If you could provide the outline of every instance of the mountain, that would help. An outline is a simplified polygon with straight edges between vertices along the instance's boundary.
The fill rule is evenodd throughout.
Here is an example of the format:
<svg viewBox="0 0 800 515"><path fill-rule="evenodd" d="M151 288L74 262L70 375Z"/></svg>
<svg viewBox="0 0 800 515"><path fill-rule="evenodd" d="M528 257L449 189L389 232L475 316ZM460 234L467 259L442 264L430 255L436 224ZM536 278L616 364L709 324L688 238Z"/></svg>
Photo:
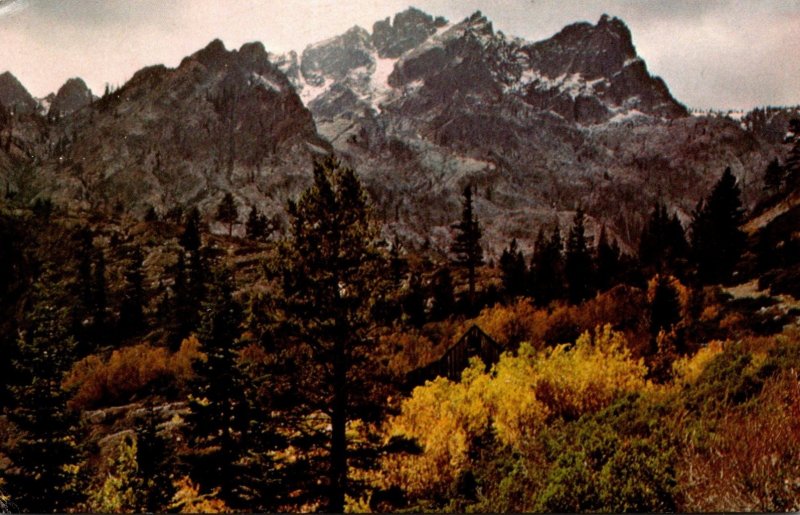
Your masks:
<svg viewBox="0 0 800 515"><path fill-rule="evenodd" d="M94 99L94 95L82 79L78 78L72 78L67 81L49 101L48 115L62 116L70 114L83 108L91 104Z"/></svg>
<svg viewBox="0 0 800 515"><path fill-rule="evenodd" d="M528 252L540 226L567 225L579 204L589 213L591 233L603 223L629 250L635 244L642 223L655 200L666 200L686 222L695 205L729 164L740 177L749 202L758 194L754 170L762 170L775 151L774 145L743 129L736 120L714 117L691 117L660 78L651 76L635 48L630 31L621 20L604 15L596 24L576 22L545 41L529 42L495 31L491 22L479 12L453 25L411 8L393 19L375 23L372 33L356 26L342 35L310 46L303 51L271 58L286 73L313 114L319 132L361 172L387 223L387 229L421 245L429 238L435 249L446 250L450 236L449 226L458 219L460 194L467 183L477 187L476 209L492 256L514 236Z"/></svg>
<svg viewBox="0 0 800 515"><path fill-rule="evenodd" d="M184 59L175 70L158 65L139 70L124 86L87 105L90 93L77 81L68 82L56 96L50 109L65 115L50 128L48 150L41 171L43 193L59 202L94 209L109 209L118 204L139 216L152 206L163 213L173 207L198 205L205 213L212 213L224 192L232 191L244 215L244 206L257 205L268 212L281 212L287 198L309 183L313 156L328 153L331 146L317 135L311 114L307 111L284 75L271 64L261 43L246 44L238 50L229 50L217 39L203 49Z"/></svg>
<svg viewBox="0 0 800 515"><path fill-rule="evenodd" d="M14 75L9 72L0 73L0 103L7 111L22 114L30 114L36 111L37 105L36 101Z"/></svg>
<svg viewBox="0 0 800 515"><path fill-rule="evenodd" d="M270 56L259 42L230 51L218 40L183 60L175 70L156 65L139 71L122 87L94 101L80 79L69 80L49 101L53 117L0 114L0 174L8 191L28 201L39 195L76 208L109 210L119 205L140 217L150 206L160 211L196 205L210 219L225 191L234 194L242 221L250 205L274 215L310 181L312 158L333 151L356 168L370 193L387 236L397 233L406 244L445 252L460 211L461 193L466 185L475 187L475 210L482 224L488 260L494 257L514 237L527 254L540 227L566 229L579 206L587 213L589 235L597 234L601 225L627 250L635 249L642 225L655 201L664 201L687 223L695 206L729 165L738 177L749 207L762 195L761 175L769 160L783 152L776 134L786 114L732 116L690 115L661 79L651 75L635 47L630 30L620 19L603 15L596 23L575 22L544 41L532 42L503 34L479 11L455 24L412 8L374 24L371 31L358 27L298 52ZM35 111L35 102L9 73L0 82L0 100Z"/></svg>

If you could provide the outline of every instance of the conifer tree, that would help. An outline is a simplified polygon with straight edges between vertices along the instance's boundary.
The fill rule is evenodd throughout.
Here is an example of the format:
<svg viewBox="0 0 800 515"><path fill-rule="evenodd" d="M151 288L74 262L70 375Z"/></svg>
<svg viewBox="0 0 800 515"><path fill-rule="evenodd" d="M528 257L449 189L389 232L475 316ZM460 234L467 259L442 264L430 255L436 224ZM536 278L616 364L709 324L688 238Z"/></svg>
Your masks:
<svg viewBox="0 0 800 515"><path fill-rule="evenodd" d="M783 168L776 157L767 166L764 176L764 190L768 193L773 194L777 193L782 189L786 176L786 170Z"/></svg>
<svg viewBox="0 0 800 515"><path fill-rule="evenodd" d="M410 278L408 289L402 300L403 310L410 324L416 327L420 327L425 324L426 318L425 309L426 293L422 283L422 279L418 273L413 273Z"/></svg>
<svg viewBox="0 0 800 515"><path fill-rule="evenodd" d="M526 267L524 257L518 246L515 237L510 243L508 248L504 249L499 262L502 276L503 288L506 295L510 298L523 294L525 290L526 278Z"/></svg>
<svg viewBox="0 0 800 515"><path fill-rule="evenodd" d="M614 286L617 282L621 267L620 258L620 251L616 241L609 243L605 226L602 226L600 233L598 242L595 253L596 286L599 290L604 291Z"/></svg>
<svg viewBox="0 0 800 515"><path fill-rule="evenodd" d="M743 221L744 212L740 198L740 191L736 179L728 167L707 199L699 204L695 211L691 228L692 252L697 271L697 278L701 284L721 283L730 279L745 247L745 236L740 227Z"/></svg>
<svg viewBox="0 0 800 515"><path fill-rule="evenodd" d="M545 237L544 230L540 228L536 241L531 264L531 292L537 305L546 306L554 300L563 298L564 290L564 275L562 249L563 244L559 227L556 225L549 239Z"/></svg>
<svg viewBox="0 0 800 515"><path fill-rule="evenodd" d="M182 234L179 241L186 251L191 252L195 252L200 248L201 244L200 225L201 227L200 213L197 207L193 207L186 216L184 232Z"/></svg>
<svg viewBox="0 0 800 515"><path fill-rule="evenodd" d="M252 206L245 225L246 237L253 240L259 240L264 238L267 234L267 221L265 216L259 212L256 206Z"/></svg>
<svg viewBox="0 0 800 515"><path fill-rule="evenodd" d="M334 512L344 511L345 494L351 489L348 480L348 459L351 447L345 430L349 421L356 419L374 420L380 411L376 404L382 396L375 393L383 383L380 360L371 355L374 348L372 307L384 295L387 262L378 250L376 228L370 221L366 194L353 171L331 157L314 164L314 183L297 202L290 202L288 210L291 232L277 270L282 284L282 293L275 299L280 335L274 339L287 354L283 365L291 377L288 394L294 399L293 404L303 411L325 413L330 421L330 432L317 432L316 451L306 451L309 459L322 455L327 462L317 464L322 470L309 470L313 475L306 478L306 493L316 488L308 479L326 476L325 509Z"/></svg>
<svg viewBox="0 0 800 515"><path fill-rule="evenodd" d="M442 320L453 314L455 307L455 302L454 287L451 274L449 268L445 266L436 271L432 279L432 297L431 318L434 320Z"/></svg>
<svg viewBox="0 0 800 515"><path fill-rule="evenodd" d="M217 208L216 216L216 220L228 226L228 236L232 236L232 231L233 225L238 221L238 211L233 196L229 191L223 197Z"/></svg>
<svg viewBox="0 0 800 515"><path fill-rule="evenodd" d="M450 250L454 257L454 263L458 266L466 268L468 275L468 297L470 309L474 308L475 298L476 268L483 264L483 251L480 244L481 232L479 222L473 212L472 187L467 185L463 192L461 221L453 226L456 231L455 238L451 246Z"/></svg>
<svg viewBox="0 0 800 515"><path fill-rule="evenodd" d="M142 268L142 262L143 260L141 250L137 245L130 252L128 268L125 273L126 284L122 293L122 301L120 307L120 311L119 328L122 336L125 337L141 332L143 328L145 296L144 293L144 276Z"/></svg>
<svg viewBox="0 0 800 515"><path fill-rule="evenodd" d="M137 492L138 507L140 511L151 513L164 512L175 492L173 468L174 468L173 452L165 438L158 433L158 422L155 410L151 402L145 406L144 415L136 429L136 460L141 493Z"/></svg>
<svg viewBox="0 0 800 515"><path fill-rule="evenodd" d="M19 436L6 453L13 463L5 472L5 489L15 507L22 511L38 513L53 512L65 512L75 507L82 497L78 484L77 470L81 459L76 437L78 424L77 415L67 407L68 393L61 388L61 380L75 358L76 342L70 331L70 309L67 295L48 265L33 289L33 304L27 319L27 331L21 334L17 343L15 369L21 380L10 387L14 403L5 413L19 430Z"/></svg>
<svg viewBox="0 0 800 515"><path fill-rule="evenodd" d="M586 240L584 224L585 217L583 211L579 208L576 213L567 239L564 271L568 287L569 300L574 303L578 303L588 298L592 291L592 278L593 274L591 254Z"/></svg>
<svg viewBox="0 0 800 515"><path fill-rule="evenodd" d="M800 119L795 118L790 121L789 126L789 136L786 140L792 145L790 149L784 165L785 173L785 181L792 189L797 188L800 183Z"/></svg>
<svg viewBox="0 0 800 515"><path fill-rule="evenodd" d="M657 203L654 208L640 238L639 251L639 263L646 273L678 273L683 271L688 254L688 246L683 228L676 214L670 217L665 205Z"/></svg>
<svg viewBox="0 0 800 515"><path fill-rule="evenodd" d="M660 331L664 331L669 332L681 319L679 294L671 282L671 277L667 275L657 275L650 308L650 333L653 338L657 337Z"/></svg>
<svg viewBox="0 0 800 515"><path fill-rule="evenodd" d="M242 314L241 308L233 298L232 283L229 272L221 269L216 271L208 293L208 300L204 303L198 338L207 359L194 361L195 376L189 400L190 413L186 415L184 430L190 449L183 459L190 467L190 475L205 491L219 487L219 497L231 508L243 508L239 492L241 469L241 458L247 449L247 433L248 419L241 381L241 374L237 367L236 359Z"/></svg>

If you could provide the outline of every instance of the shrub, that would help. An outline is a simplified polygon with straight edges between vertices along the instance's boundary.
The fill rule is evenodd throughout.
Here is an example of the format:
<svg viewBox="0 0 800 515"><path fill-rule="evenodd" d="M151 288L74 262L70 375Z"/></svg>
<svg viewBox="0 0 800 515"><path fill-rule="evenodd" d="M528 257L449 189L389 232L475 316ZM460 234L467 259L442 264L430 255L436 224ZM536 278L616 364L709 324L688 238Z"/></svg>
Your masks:
<svg viewBox="0 0 800 515"><path fill-rule="evenodd" d="M79 410L128 401L133 394L141 392L147 388L159 386L181 387L192 375L192 361L202 359L203 355L199 350L199 342L192 337L183 341L179 350L173 354L163 347L153 347L147 344L141 344L116 350L105 360L97 355L91 355L75 363L63 380L63 387L68 390L74 390L69 406Z"/></svg>

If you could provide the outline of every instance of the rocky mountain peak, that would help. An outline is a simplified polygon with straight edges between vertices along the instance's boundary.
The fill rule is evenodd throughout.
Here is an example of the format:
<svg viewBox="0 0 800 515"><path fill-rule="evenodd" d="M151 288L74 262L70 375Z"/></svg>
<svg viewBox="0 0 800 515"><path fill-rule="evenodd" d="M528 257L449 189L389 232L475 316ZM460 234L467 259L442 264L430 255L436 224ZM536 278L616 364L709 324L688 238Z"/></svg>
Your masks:
<svg viewBox="0 0 800 515"><path fill-rule="evenodd" d="M418 9L412 7L395 15L393 24L389 18L376 22L373 26L372 43L377 50L380 58L398 58L405 52L414 48L426 40L440 28L446 25L447 21L441 17L436 18Z"/></svg>
<svg viewBox="0 0 800 515"><path fill-rule="evenodd" d="M37 105L36 101L14 75L7 71L0 75L0 103L7 111L22 114L30 114L36 111Z"/></svg>
<svg viewBox="0 0 800 515"><path fill-rule="evenodd" d="M94 97L91 91L81 78L70 78L65 84L61 86L52 100L47 114L54 114L60 116L67 115L79 110L91 104Z"/></svg>

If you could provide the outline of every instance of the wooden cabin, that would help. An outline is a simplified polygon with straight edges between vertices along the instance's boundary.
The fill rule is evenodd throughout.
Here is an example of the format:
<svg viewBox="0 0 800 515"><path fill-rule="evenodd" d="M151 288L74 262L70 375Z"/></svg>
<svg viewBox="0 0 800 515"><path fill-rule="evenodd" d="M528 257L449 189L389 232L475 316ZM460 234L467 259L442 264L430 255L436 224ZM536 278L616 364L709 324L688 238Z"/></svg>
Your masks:
<svg viewBox="0 0 800 515"><path fill-rule="evenodd" d="M500 356L504 349L493 339L489 336L477 325L473 325L438 360L426 366L413 371L408 375L407 384L411 388L440 376L456 381L460 380L463 370L467 368L470 358L479 357L484 363L487 370L498 361Z"/></svg>

